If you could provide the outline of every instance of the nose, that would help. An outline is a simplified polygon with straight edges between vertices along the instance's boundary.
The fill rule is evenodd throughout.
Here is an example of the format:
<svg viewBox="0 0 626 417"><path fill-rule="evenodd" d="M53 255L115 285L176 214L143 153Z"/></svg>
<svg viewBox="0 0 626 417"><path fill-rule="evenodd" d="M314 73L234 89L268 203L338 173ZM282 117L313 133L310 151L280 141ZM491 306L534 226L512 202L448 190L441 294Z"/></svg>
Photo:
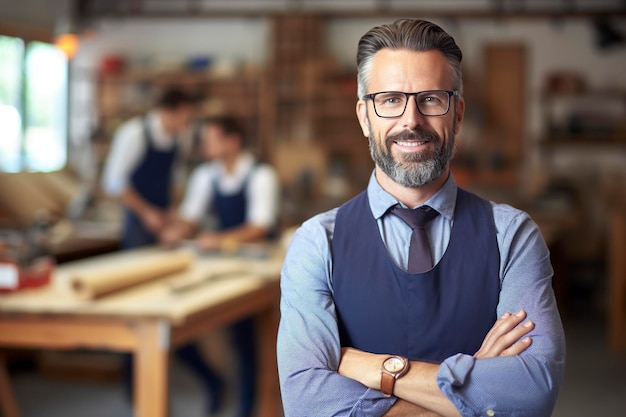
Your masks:
<svg viewBox="0 0 626 417"><path fill-rule="evenodd" d="M424 116L419 112L417 105L416 96L409 96L406 108L404 113L402 116L402 123L403 127L413 130L416 127L423 125L424 120Z"/></svg>

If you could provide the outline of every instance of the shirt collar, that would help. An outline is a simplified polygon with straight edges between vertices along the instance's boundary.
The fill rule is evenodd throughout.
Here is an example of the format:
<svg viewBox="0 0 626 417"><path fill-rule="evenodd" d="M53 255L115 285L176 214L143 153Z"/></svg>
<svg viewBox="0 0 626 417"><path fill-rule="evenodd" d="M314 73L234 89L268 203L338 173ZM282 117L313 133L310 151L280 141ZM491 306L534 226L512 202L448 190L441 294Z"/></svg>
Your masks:
<svg viewBox="0 0 626 417"><path fill-rule="evenodd" d="M159 110L153 110L148 113L147 120L150 131L153 137L160 143L167 143L173 139L173 135L169 135L165 132Z"/></svg>
<svg viewBox="0 0 626 417"><path fill-rule="evenodd" d="M238 156L235 163L235 167L231 175L238 176L243 175L249 172L252 167L255 163L255 159L253 155L246 151L242 151ZM226 168L224 163L220 160L215 160L216 164L222 172L224 174L226 174Z"/></svg>
<svg viewBox="0 0 626 417"><path fill-rule="evenodd" d="M449 220L453 220L456 201L457 190L458 188L451 172L449 177L441 188L430 198L424 204L433 208ZM400 203L397 199L382 188L376 179L374 170L371 176L368 184L367 191L370 207L373 214L376 219L381 218L387 212L389 208Z"/></svg>

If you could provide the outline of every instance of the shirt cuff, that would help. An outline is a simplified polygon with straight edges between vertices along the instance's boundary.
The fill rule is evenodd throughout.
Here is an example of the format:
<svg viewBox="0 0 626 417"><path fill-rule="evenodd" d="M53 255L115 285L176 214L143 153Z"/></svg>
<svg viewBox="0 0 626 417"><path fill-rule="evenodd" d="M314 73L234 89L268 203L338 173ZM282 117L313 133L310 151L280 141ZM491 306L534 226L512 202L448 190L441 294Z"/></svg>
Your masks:
<svg viewBox="0 0 626 417"><path fill-rule="evenodd" d="M446 359L440 366L437 378L437 383L440 389L455 406L462 416L474 416L473 411L460 397L457 391L463 387L473 368L475 363L475 358L465 354L457 354Z"/></svg>
<svg viewBox="0 0 626 417"><path fill-rule="evenodd" d="M397 399L396 397L385 397L379 390L368 389L365 393L358 401L355 405L350 415L352 417L364 417L383 416L395 403Z"/></svg>

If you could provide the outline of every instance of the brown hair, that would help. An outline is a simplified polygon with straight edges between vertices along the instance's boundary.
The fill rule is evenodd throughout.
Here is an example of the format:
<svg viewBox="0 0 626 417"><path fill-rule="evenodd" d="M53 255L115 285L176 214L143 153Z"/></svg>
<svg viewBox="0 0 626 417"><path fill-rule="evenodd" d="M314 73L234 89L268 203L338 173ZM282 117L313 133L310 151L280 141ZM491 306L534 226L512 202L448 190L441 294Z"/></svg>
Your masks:
<svg viewBox="0 0 626 417"><path fill-rule="evenodd" d="M224 134L237 136L240 140L242 148L246 146L246 133L240 122L236 118L229 116L212 116L204 119L202 123L204 127L211 125L219 126Z"/></svg>
<svg viewBox="0 0 626 417"><path fill-rule="evenodd" d="M429 21L416 19L399 19L392 23L374 27L361 37L358 45L357 58L357 71L358 93L359 98L366 94L374 55L380 50L385 48L396 49L407 49L415 51L439 50L446 56L453 74L453 88L462 94L462 74L461 70L462 52L452 37L439 26Z"/></svg>

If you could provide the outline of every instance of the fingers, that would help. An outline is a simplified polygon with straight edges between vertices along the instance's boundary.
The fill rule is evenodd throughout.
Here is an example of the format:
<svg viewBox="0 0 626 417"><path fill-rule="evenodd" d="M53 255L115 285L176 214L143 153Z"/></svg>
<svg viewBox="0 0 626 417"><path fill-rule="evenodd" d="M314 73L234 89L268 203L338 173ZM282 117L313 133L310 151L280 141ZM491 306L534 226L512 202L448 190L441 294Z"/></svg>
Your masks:
<svg viewBox="0 0 626 417"><path fill-rule="evenodd" d="M529 337L525 337L517 342L509 348L504 350L500 356L514 356L519 354L527 349L532 343L532 339Z"/></svg>
<svg viewBox="0 0 626 417"><path fill-rule="evenodd" d="M519 339L534 329L534 324L531 320L519 325L526 317L526 312L522 310L514 314L506 313L498 319L486 336L480 349L474 356L477 358L481 358L516 355L522 352L530 346L531 342L529 338Z"/></svg>

